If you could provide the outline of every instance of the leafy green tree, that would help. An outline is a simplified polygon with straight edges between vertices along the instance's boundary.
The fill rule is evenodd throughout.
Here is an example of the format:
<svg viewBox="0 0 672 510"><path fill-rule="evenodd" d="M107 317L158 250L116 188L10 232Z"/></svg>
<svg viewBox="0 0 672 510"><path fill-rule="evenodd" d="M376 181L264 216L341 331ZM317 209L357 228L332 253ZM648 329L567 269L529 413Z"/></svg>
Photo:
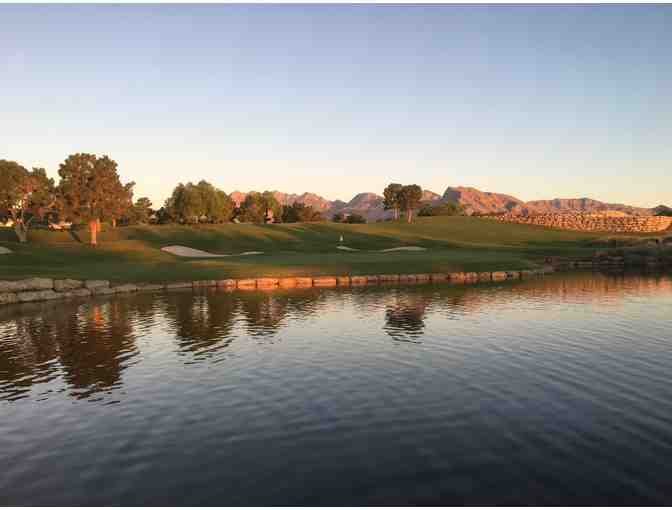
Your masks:
<svg viewBox="0 0 672 510"><path fill-rule="evenodd" d="M205 217L207 222L216 223L222 223L230 221L234 207L234 203L226 193L203 180L197 184L197 189L201 196L201 200L203 207L201 213L201 217Z"/></svg>
<svg viewBox="0 0 672 510"><path fill-rule="evenodd" d="M455 216L464 214L464 209L459 203L450 201L449 202L445 202L436 205L428 204L423 205L418 213L418 216Z"/></svg>
<svg viewBox="0 0 672 510"><path fill-rule="evenodd" d="M407 222L411 224L413 210L418 207L422 199L422 190L420 186L415 184L403 186L399 194L399 205L401 210L405 211Z"/></svg>
<svg viewBox="0 0 672 510"><path fill-rule="evenodd" d="M171 214L178 222L189 224L197 223L204 210L201 194L197 191L192 183L183 184L179 183L174 190L168 202Z"/></svg>
<svg viewBox="0 0 672 510"><path fill-rule="evenodd" d="M293 205L284 207L282 213L282 220L284 223L311 222L323 221L324 219L321 213L317 211L311 206L296 201Z"/></svg>
<svg viewBox="0 0 672 510"><path fill-rule="evenodd" d="M116 187L116 191L118 199L114 202L113 210L111 214L110 221L113 228L117 226L117 221L125 217L127 221L133 212L133 188L136 184L132 182L122 185L120 182Z"/></svg>
<svg viewBox="0 0 672 510"><path fill-rule="evenodd" d="M149 223L150 217L153 213L152 207L152 203L148 197L141 197L136 200L133 206L130 218L131 223L138 224L145 224Z"/></svg>
<svg viewBox="0 0 672 510"><path fill-rule="evenodd" d="M335 222L340 223L344 222L345 218L345 216L344 214L339 212L340 213L335 213L332 217L332 221Z"/></svg>
<svg viewBox="0 0 672 510"><path fill-rule="evenodd" d="M221 223L230 221L234 206L233 202L227 194L206 181L202 180L196 185L190 182L186 184L179 183L174 190L170 198L166 201L164 208L167 215L174 218L181 223L191 224L200 222Z"/></svg>
<svg viewBox="0 0 672 510"><path fill-rule="evenodd" d="M132 189L132 182L125 186L121 184L117 170L117 163L107 156L98 157L92 154L78 153L68 157L59 167L60 182L57 188L57 207L61 216L74 221L88 224L91 235L90 243L95 246L97 242L97 234L100 229L100 221L116 220L129 203L129 194Z"/></svg>
<svg viewBox="0 0 672 510"><path fill-rule="evenodd" d="M269 191L265 191L262 195L262 205L265 210L264 215L264 221L267 222L279 221L281 219L283 207L276 198L274 194Z"/></svg>
<svg viewBox="0 0 672 510"><path fill-rule="evenodd" d="M385 210L392 210L394 219L397 220L399 219L399 213L401 205L400 200L400 194L403 188L402 184L395 183L391 183L384 189L383 194L384 198L383 205Z"/></svg>
<svg viewBox="0 0 672 510"><path fill-rule="evenodd" d="M48 178L44 169L35 167L31 172L14 161L0 160L0 216L6 216L12 219L16 234L20 242L24 243L28 241L28 232L32 222L36 219L43 219L45 215L54 205L55 200L53 179Z"/></svg>
<svg viewBox="0 0 672 510"><path fill-rule="evenodd" d="M263 193L253 192L248 193L240 206L237 216L240 221L255 223L261 223L280 220L282 216L282 207L272 192L267 191Z"/></svg>
<svg viewBox="0 0 672 510"><path fill-rule="evenodd" d="M264 202L260 193L256 192L251 192L246 195L244 200L241 203L238 212L237 217L241 222L259 223L263 223L265 214Z"/></svg>

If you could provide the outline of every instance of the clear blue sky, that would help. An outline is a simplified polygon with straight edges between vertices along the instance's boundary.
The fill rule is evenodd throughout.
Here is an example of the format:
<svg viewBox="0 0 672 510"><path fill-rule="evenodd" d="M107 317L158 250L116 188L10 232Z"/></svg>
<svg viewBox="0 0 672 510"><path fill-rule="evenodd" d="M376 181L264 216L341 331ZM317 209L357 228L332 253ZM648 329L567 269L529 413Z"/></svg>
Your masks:
<svg viewBox="0 0 672 510"><path fill-rule="evenodd" d="M0 157L46 168L54 176L62 159L74 151L107 154L119 162L123 179L137 181L136 196L148 195L158 206L179 181L207 179L226 191L276 189L291 192L313 191L333 199L350 199L356 191L380 192L389 181L414 182L442 194L447 185L468 185L530 199L584 196L645 206L672 203L672 6L583 6L171 5L0 5Z"/></svg>

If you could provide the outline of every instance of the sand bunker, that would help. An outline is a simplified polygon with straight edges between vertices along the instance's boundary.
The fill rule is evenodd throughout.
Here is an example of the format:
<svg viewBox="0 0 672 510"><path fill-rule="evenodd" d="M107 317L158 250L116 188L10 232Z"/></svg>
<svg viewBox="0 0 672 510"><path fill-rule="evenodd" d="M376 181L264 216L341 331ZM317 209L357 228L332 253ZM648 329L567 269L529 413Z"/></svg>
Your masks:
<svg viewBox="0 0 672 510"><path fill-rule="evenodd" d="M170 246L162 247L161 250L180 257L197 258L209 258L232 257L238 256L259 255L264 253L257 251L252 251L235 254L215 254L200 250L178 245L172 245Z"/></svg>
<svg viewBox="0 0 672 510"><path fill-rule="evenodd" d="M417 246L402 246L404 247L399 247L380 250L377 251L381 252L385 252L406 251L426 251L426 248L421 247ZM362 251L360 250L341 245L336 248L345 251L352 251L350 252L358 251Z"/></svg>
<svg viewBox="0 0 672 510"><path fill-rule="evenodd" d="M0 246L0 255L4 255L13 253L10 249Z"/></svg>
<svg viewBox="0 0 672 510"><path fill-rule="evenodd" d="M426 251L426 248L417 246L402 246L404 247L399 247L380 250L382 252L404 251Z"/></svg>

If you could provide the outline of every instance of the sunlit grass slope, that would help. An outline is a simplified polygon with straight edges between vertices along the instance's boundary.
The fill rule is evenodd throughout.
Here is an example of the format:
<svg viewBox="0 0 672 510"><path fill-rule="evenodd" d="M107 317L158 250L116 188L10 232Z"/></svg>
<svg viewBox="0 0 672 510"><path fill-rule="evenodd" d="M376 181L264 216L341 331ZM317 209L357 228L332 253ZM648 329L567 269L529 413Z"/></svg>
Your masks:
<svg viewBox="0 0 672 510"><path fill-rule="evenodd" d="M0 256L0 278L8 279L38 276L109 279L115 281L168 281L253 276L267 276L408 273L521 269L533 267L550 255L576 256L590 254L605 235L553 230L533 226L510 224L470 217L419 218L413 225L391 222L356 225L328 223L262 225L237 224L186 226L146 226L111 228L107 225L99 237L99 246L93 249L87 245L88 233L83 229L74 235L64 232L32 231L29 245L17 244L12 229L0 229L0 245L14 250L13 254ZM160 248L169 245L181 245L217 253L234 254L246 251L263 251L264 255L211 259L184 259L162 252ZM427 248L425 252L378 252L383 249L412 245ZM335 249L342 234L345 245L361 251L345 252Z"/></svg>

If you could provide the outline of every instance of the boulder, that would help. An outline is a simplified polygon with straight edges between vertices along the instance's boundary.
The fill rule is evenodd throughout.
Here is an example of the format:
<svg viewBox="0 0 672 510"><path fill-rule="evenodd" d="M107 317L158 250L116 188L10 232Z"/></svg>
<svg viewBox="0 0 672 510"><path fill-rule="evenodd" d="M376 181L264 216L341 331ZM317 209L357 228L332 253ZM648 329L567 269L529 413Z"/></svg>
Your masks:
<svg viewBox="0 0 672 510"><path fill-rule="evenodd" d="M256 288L256 280L254 279L241 279L237 281L237 288L242 289L251 289Z"/></svg>
<svg viewBox="0 0 672 510"><path fill-rule="evenodd" d="M367 282L367 277L365 276L350 276L350 281L352 285L365 285Z"/></svg>
<svg viewBox="0 0 672 510"><path fill-rule="evenodd" d="M84 287L88 289L92 290L96 289L109 288L110 283L106 280L86 280L84 283Z"/></svg>
<svg viewBox="0 0 672 510"><path fill-rule="evenodd" d="M193 281L192 284L194 288L211 287L216 287L217 285L217 281L215 280L199 280L197 281Z"/></svg>
<svg viewBox="0 0 672 510"><path fill-rule="evenodd" d="M297 283L295 278L290 277L286 277L284 278L280 278L278 281L278 285L283 288L292 288L297 286Z"/></svg>
<svg viewBox="0 0 672 510"><path fill-rule="evenodd" d="M103 295L110 295L115 293L114 289L109 287L105 287L101 286L102 287L96 287L89 289L94 296Z"/></svg>
<svg viewBox="0 0 672 510"><path fill-rule="evenodd" d="M399 275L391 274L381 274L383 275L378 275L378 278L380 282L398 282L399 280Z"/></svg>
<svg viewBox="0 0 672 510"><path fill-rule="evenodd" d="M80 289L75 289L64 291L60 293L62 297L67 298L71 298L88 297L92 295L92 291L88 289L84 288L78 288Z"/></svg>
<svg viewBox="0 0 672 510"><path fill-rule="evenodd" d="M351 280L349 276L338 276L337 279L337 284L340 286L349 286Z"/></svg>
<svg viewBox="0 0 672 510"><path fill-rule="evenodd" d="M160 284L154 284L146 283L144 284L140 284L137 286L137 290L140 291L156 291L165 289L164 285Z"/></svg>
<svg viewBox="0 0 672 510"><path fill-rule="evenodd" d="M336 286L337 282L336 277L330 277L327 276L323 277L317 277L313 278L313 285L317 287L327 287Z"/></svg>
<svg viewBox="0 0 672 510"><path fill-rule="evenodd" d="M19 302L29 302L50 300L54 299L58 299L62 297L60 294L52 290L43 290L39 291L30 291L18 292L17 297Z"/></svg>
<svg viewBox="0 0 672 510"><path fill-rule="evenodd" d="M269 288L278 286L279 282L280 281L276 278L258 278L257 280L256 278L256 283L257 287L265 288Z"/></svg>
<svg viewBox="0 0 672 510"><path fill-rule="evenodd" d="M19 286L17 281L0 281L0 293L14 292L20 290Z"/></svg>
<svg viewBox="0 0 672 510"><path fill-rule="evenodd" d="M112 290L116 293L122 293L137 292L139 289L137 285L133 284L124 284L113 287Z"/></svg>
<svg viewBox="0 0 672 510"><path fill-rule="evenodd" d="M53 290L54 286L54 280L50 278L29 278L20 282L24 287L25 290Z"/></svg>
<svg viewBox="0 0 672 510"><path fill-rule="evenodd" d="M65 279L63 280L54 280L53 286L55 291L60 292L66 291L83 288L84 284L85 283L79 280L69 279Z"/></svg>
<svg viewBox="0 0 672 510"><path fill-rule="evenodd" d="M9 304L18 302L18 298L16 293L6 292L2 293L0 293L0 305Z"/></svg>
<svg viewBox="0 0 672 510"><path fill-rule="evenodd" d="M0 281L0 292L15 292L41 290L52 290L54 286L54 282L53 279L47 278L30 278L28 279L13 281Z"/></svg>
<svg viewBox="0 0 672 510"><path fill-rule="evenodd" d="M496 272L492 272L491 276L493 281L499 281L506 280L508 277L507 273L502 271L494 271Z"/></svg>
<svg viewBox="0 0 672 510"><path fill-rule="evenodd" d="M167 283L165 286L166 289L175 289L192 288L192 282L173 282L171 283Z"/></svg>

